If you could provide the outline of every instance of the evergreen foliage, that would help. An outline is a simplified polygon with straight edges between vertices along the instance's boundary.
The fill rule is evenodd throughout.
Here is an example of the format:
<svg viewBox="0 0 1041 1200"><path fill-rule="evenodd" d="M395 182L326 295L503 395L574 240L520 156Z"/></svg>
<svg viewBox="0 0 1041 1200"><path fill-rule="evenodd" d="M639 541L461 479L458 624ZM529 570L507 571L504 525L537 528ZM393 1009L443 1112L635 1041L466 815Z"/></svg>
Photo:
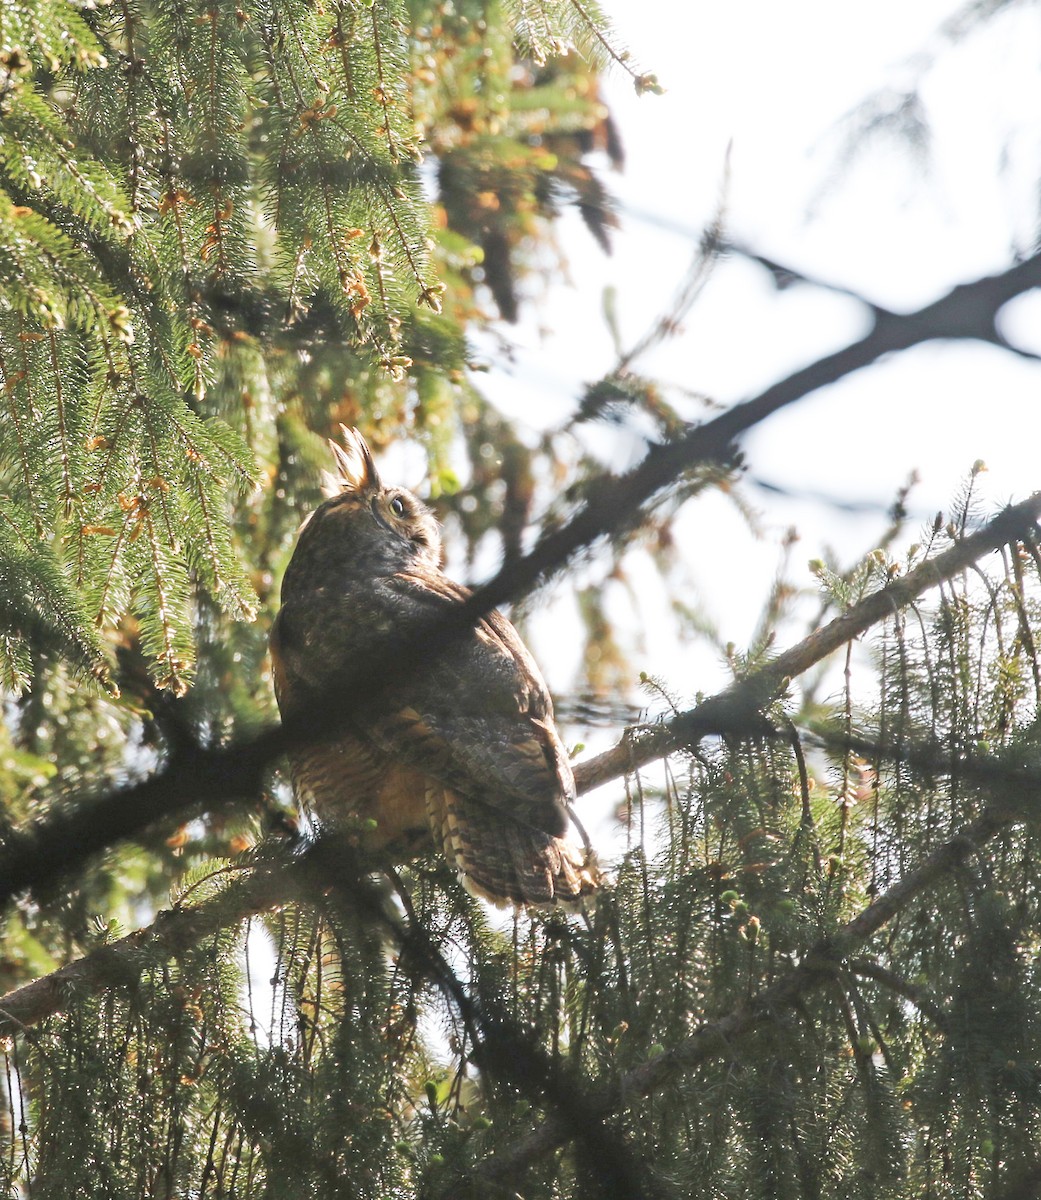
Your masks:
<svg viewBox="0 0 1041 1200"><path fill-rule="evenodd" d="M125 4L83 9L54 0L34 6L4 4L0 160L0 361L7 414L1 426L5 520L0 527L5 562L50 552L71 588L45 587L39 613L60 646L103 678L107 668L96 630L124 629L129 616L157 684L183 694L195 672L193 596L198 589L232 617L251 619L259 603L249 547L231 533L231 510L287 533L299 519L297 471L283 469L304 427L318 432L370 416L384 440L411 428L426 442L442 487L452 487L446 448L454 433L465 324L480 316L471 290L477 266L505 312L516 315L516 249L571 194L601 238L609 220L605 192L582 158L603 121L589 68L577 59L546 61L565 41L530 34L534 59L517 79L510 32L498 7L381 3ZM424 206L421 146L438 156L440 203ZM588 40L598 41L591 10L563 3ZM263 477L278 476L282 494L243 502ZM16 645L3 659L6 676L19 676ZM438 273L453 284L450 311L445 313Z"/></svg>
<svg viewBox="0 0 1041 1200"><path fill-rule="evenodd" d="M611 881L590 913L492 912L431 859L373 872L348 841L298 826L275 762L250 812L230 804L165 824L6 907L0 919L0 1190L14 1197L390 1197L994 1197L1031 1194L1041 1176L1041 1004L1036 819L1041 561L1031 528L1003 529L996 563L941 559L977 526L973 477L952 507L899 562L879 549L850 570L818 564L823 617L844 619L877 594L890 601L872 633L873 663L849 655L840 693L824 704L799 677L821 658L812 634L792 679L769 674L790 585L779 579L749 651L727 650L736 683L757 699L700 726L666 680L643 682L671 720L625 733ZM622 163L621 141L597 94L597 70L611 62L643 93L658 88L617 45L593 0L127 0L94 6L55 0L0 0L0 849L123 784L178 770L190 751L246 743L272 716L264 645L282 571L301 519L317 502L325 439L340 422L361 425L377 451L400 441L423 450L433 500L470 565L493 538L507 563L520 561L545 491L544 533L620 487L575 442L587 422L635 420L672 451L689 429L681 408L632 370L637 346L533 449L474 386L467 335L492 320L515 318L563 204L575 204L594 238L608 246L615 217L597 162ZM645 509L617 514L605 555L620 578L633 548L648 549L666 581L679 577L670 521L678 507L734 476L728 449L668 477ZM578 597L592 648L583 678L613 722L622 706L611 692L629 667L595 586ZM707 234L677 307L689 305L723 242L719 227ZM896 588L919 570L936 586L924 600ZM582 695L561 710L592 712Z"/></svg>

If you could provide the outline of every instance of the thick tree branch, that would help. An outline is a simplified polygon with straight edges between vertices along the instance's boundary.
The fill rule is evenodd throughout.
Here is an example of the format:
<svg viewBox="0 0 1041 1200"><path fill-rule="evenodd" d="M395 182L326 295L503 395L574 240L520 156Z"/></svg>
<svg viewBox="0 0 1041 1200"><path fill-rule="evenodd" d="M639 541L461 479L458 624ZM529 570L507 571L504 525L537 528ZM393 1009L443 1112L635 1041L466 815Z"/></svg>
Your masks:
<svg viewBox="0 0 1041 1200"><path fill-rule="evenodd" d="M182 953L208 936L300 896L297 863L281 861L250 867L245 877L226 887L220 894L191 907L178 906L160 913L152 924L103 946L38 979L9 992L0 999L0 1038L9 1037L63 1010L82 996L110 988L133 986L146 966Z"/></svg>
<svg viewBox="0 0 1041 1200"><path fill-rule="evenodd" d="M584 507L567 525L544 536L529 555L508 564L464 604L437 623L376 647L344 676L343 685L290 725L264 731L253 739L228 747L185 746L151 779L96 799L85 799L11 837L0 851L0 906L27 888L49 882L119 840L134 836L157 820L254 799L267 765L290 748L330 736L348 720L355 706L371 706L399 674L415 670L492 608L519 598L566 566L578 551L636 519L641 506L698 464L731 460L738 437L780 409L892 352L941 337L993 341L997 312L1012 297L1041 284L1041 253L1000 274L964 284L913 314L896 315L876 310L874 327L865 337L774 384L757 397L736 406L672 442L652 447L642 462L624 476L604 476L592 490ZM627 756L617 773L631 765Z"/></svg>

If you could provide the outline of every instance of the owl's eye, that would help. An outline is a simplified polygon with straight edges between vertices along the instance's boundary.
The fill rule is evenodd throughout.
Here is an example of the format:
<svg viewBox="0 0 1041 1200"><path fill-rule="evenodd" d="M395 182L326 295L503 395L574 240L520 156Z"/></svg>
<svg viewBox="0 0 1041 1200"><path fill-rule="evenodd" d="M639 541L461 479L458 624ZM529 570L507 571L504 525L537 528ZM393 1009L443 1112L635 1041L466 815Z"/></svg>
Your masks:
<svg viewBox="0 0 1041 1200"><path fill-rule="evenodd" d="M402 499L396 496L397 497L392 498L389 504L390 510L397 516L402 518L405 514L405 505Z"/></svg>

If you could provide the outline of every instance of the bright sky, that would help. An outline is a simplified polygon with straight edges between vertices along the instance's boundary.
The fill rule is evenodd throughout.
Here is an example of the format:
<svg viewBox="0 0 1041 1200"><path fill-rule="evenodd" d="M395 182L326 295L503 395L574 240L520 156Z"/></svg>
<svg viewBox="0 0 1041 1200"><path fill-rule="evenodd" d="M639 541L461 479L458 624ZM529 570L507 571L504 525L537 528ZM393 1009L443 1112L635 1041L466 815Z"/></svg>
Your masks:
<svg viewBox="0 0 1041 1200"><path fill-rule="evenodd" d="M575 217L560 233L570 261L571 285L551 287L533 324L515 331L521 348L515 367L482 382L497 403L535 425L556 423L573 407L583 382L600 377L614 361L600 306L604 286L616 288L623 341L632 344L674 295L698 236L716 211L731 145L726 227L732 241L897 310L915 308L963 280L1001 270L1036 242L1041 152L1035 117L1041 110L1041 26L1035 4L1014 3L960 40L949 36L959 6L947 0L881 0L853 6L828 0L742 0L677 4L674 0L606 0L617 31L641 66L658 74L667 95L637 98L624 74L615 71L604 90L629 153L625 174L609 180L624 209L613 257L604 259ZM922 476L911 507L923 520L950 503L976 458L986 461L985 492L994 505L1041 488L1036 431L1040 366L987 347L932 345L893 359L817 395L767 423L745 443L751 475L792 491L791 500L751 486L746 490L768 536L753 540L722 499L698 500L679 525L692 562L692 590L706 601L726 637L745 645L778 563L780 535L793 523L803 536L793 558L796 583L813 583L804 564L830 544L844 565L870 549L897 489L914 469ZM641 365L645 373L726 402L739 400L864 332L863 310L856 302L804 286L776 293L762 269L733 258L719 266L678 337ZM931 134L924 155L916 156L898 136L877 135L848 160L854 109L870 97L889 98L917 87ZM649 588L644 597L645 669L676 678L675 636ZM1041 353L1041 303L1036 292L1007 310L1007 334ZM640 454L637 439L606 433L604 445L613 466L624 466ZM697 659L690 688L712 688L724 679L720 665ZM867 512L846 512L829 500L867 505Z"/></svg>

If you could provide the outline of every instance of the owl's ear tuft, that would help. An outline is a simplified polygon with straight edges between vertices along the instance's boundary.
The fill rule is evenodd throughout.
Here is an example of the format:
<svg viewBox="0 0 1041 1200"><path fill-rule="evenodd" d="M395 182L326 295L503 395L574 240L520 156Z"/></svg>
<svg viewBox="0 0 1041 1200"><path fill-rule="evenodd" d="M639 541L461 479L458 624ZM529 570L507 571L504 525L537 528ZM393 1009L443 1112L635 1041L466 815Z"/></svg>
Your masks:
<svg viewBox="0 0 1041 1200"><path fill-rule="evenodd" d="M322 472L322 490L327 495L335 495L345 491L359 492L379 489L382 485L371 453L364 439L357 429L349 428L341 424L340 428L344 446L330 439L329 445L332 449L338 473Z"/></svg>

